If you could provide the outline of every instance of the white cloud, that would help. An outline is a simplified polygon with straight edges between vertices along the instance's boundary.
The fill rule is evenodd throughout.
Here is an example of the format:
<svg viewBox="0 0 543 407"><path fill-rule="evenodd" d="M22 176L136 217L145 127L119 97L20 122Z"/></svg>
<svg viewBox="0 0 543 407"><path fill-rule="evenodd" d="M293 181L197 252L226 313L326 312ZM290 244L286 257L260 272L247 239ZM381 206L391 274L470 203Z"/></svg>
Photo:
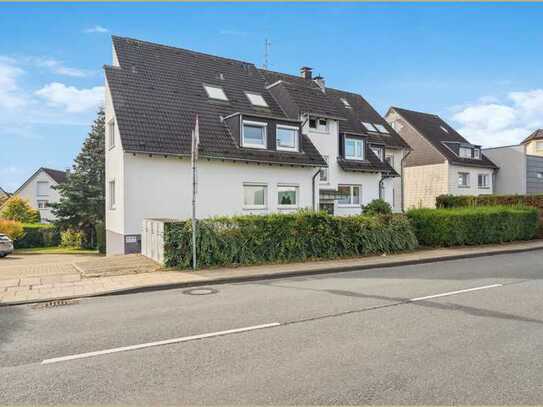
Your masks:
<svg viewBox="0 0 543 407"><path fill-rule="evenodd" d="M25 98L17 84L18 77L24 74L24 71L15 65L15 60L5 57L0 57L0 107L6 109L13 109L21 107L26 104Z"/></svg>
<svg viewBox="0 0 543 407"><path fill-rule="evenodd" d="M34 94L44 99L50 106L63 108L70 113L77 113L95 109L103 103L105 89L102 85L86 89L79 89L73 86L67 86L62 83L57 82L53 82L36 91Z"/></svg>
<svg viewBox="0 0 543 407"><path fill-rule="evenodd" d="M95 26L88 28L83 31L86 33L106 33L110 31L108 29L104 27L99 25L95 25Z"/></svg>
<svg viewBox="0 0 543 407"><path fill-rule="evenodd" d="M28 63L39 67L43 67L48 69L52 72L57 74L62 75L73 77L85 77L91 75L92 71L77 68L69 67L65 66L63 62L52 58L36 57L27 58Z"/></svg>
<svg viewBox="0 0 543 407"><path fill-rule="evenodd" d="M494 146L515 144L521 141L536 129L543 127L543 89L536 89L527 91L511 92L502 100L492 97L483 97L474 103L465 105L456 111L452 119L460 124L459 132L472 142L490 147Z"/></svg>

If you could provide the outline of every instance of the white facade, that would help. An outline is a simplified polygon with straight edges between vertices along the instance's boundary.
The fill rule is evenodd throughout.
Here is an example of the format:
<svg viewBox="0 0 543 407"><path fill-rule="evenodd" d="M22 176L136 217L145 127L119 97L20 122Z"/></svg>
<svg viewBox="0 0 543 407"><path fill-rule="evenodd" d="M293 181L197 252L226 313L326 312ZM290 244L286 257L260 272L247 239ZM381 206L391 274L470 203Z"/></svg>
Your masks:
<svg viewBox="0 0 543 407"><path fill-rule="evenodd" d="M56 218L53 214L51 209L48 205L52 203L57 203L60 199L60 194L53 188L59 184L42 169L40 169L17 190L12 196L18 196L29 201L31 207L39 211L42 223L48 223L55 220Z"/></svg>
<svg viewBox="0 0 543 407"><path fill-rule="evenodd" d="M479 195L492 194L494 189L493 182L493 170L488 168L482 168L467 166L448 165L448 178L449 182L448 193L454 195ZM459 178L463 174L467 174L468 181L467 185L461 185Z"/></svg>

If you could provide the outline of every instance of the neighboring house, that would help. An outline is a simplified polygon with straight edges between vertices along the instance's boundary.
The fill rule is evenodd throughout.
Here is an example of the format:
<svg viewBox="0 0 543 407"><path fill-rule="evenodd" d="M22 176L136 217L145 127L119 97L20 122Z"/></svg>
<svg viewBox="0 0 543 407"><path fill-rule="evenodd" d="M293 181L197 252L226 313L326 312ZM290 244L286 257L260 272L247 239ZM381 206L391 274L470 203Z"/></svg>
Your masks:
<svg viewBox="0 0 543 407"><path fill-rule="evenodd" d="M495 193L500 194L534 194L543 193L543 128L535 131L518 145L505 146L485 149L483 150L484 154L500 167L495 183Z"/></svg>
<svg viewBox="0 0 543 407"><path fill-rule="evenodd" d="M0 188L0 207L11 195L1 187Z"/></svg>
<svg viewBox="0 0 543 407"><path fill-rule="evenodd" d="M483 154L480 146L471 144L455 130L437 115L408 110L395 107L391 107L386 116L391 125L410 146L412 150L404 161L404 178L405 208L420 207L435 207L435 198L441 194L467 195L493 194L494 189L494 174L498 167Z"/></svg>
<svg viewBox="0 0 543 407"><path fill-rule="evenodd" d="M55 219L49 204L58 202L60 198L59 192L53 188L62 183L66 180L66 171L57 170L41 167L17 189L12 195L27 199L33 208L39 210L42 223L49 223Z"/></svg>
<svg viewBox="0 0 543 407"><path fill-rule="evenodd" d="M106 230L108 254L140 252L143 220L147 218L189 218L191 214L191 135L198 114L200 141L198 171L198 217L295 211L302 208L327 210L336 214L361 213L361 206L382 195L397 208L401 208L398 175L402 158L408 147L391 127L361 96L325 87L323 78L312 78L310 68L303 68L303 78L258 69L254 64L126 38L113 37L113 66L105 66L106 82L105 112L106 116Z"/></svg>

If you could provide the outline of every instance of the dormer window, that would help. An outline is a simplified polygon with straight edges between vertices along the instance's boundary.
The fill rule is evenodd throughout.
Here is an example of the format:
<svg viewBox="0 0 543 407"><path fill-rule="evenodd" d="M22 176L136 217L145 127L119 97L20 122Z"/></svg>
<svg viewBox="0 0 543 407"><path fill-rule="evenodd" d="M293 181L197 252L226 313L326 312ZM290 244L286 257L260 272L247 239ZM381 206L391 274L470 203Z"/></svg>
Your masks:
<svg viewBox="0 0 543 407"><path fill-rule="evenodd" d="M267 103L261 94L249 92L245 92L246 95L252 105L259 107L268 107Z"/></svg>
<svg viewBox="0 0 543 407"><path fill-rule="evenodd" d="M389 133L385 126L381 124L374 124L374 125L380 133L389 134Z"/></svg>
<svg viewBox="0 0 543 407"><path fill-rule="evenodd" d="M472 158L472 149L468 147L460 147L459 150L459 157L464 158Z"/></svg>
<svg viewBox="0 0 543 407"><path fill-rule="evenodd" d="M298 151L298 129L297 127L281 125L277 125L276 134L276 142L277 150L292 151Z"/></svg>
<svg viewBox="0 0 543 407"><path fill-rule="evenodd" d="M318 132L327 133L328 131L328 120L324 118L310 118L309 121L309 128L313 130Z"/></svg>
<svg viewBox="0 0 543 407"><path fill-rule="evenodd" d="M267 123L248 121L244 120L242 128L242 146L245 147L265 149L267 145Z"/></svg>
<svg viewBox="0 0 543 407"><path fill-rule="evenodd" d="M366 129L368 131L373 132L377 132L377 130L372 123L366 122L361 122Z"/></svg>
<svg viewBox="0 0 543 407"><path fill-rule="evenodd" d="M476 159L481 159L481 153L480 148L479 150L478 148L473 150L473 158Z"/></svg>
<svg viewBox="0 0 543 407"><path fill-rule="evenodd" d="M348 99L342 98L340 98L340 99L343 104L345 108L349 108L350 109L352 108L350 104L347 100Z"/></svg>
<svg viewBox="0 0 543 407"><path fill-rule="evenodd" d="M355 160L364 160L364 141L360 139L351 138L347 137L345 140L345 158Z"/></svg>
<svg viewBox="0 0 543 407"><path fill-rule="evenodd" d="M380 160L380 161L384 161L384 148L381 146L377 146L371 145L370 147L372 151Z"/></svg>
<svg viewBox="0 0 543 407"><path fill-rule="evenodd" d="M209 85L204 85L204 87L209 98L217 100L229 101L225 93L221 87Z"/></svg>

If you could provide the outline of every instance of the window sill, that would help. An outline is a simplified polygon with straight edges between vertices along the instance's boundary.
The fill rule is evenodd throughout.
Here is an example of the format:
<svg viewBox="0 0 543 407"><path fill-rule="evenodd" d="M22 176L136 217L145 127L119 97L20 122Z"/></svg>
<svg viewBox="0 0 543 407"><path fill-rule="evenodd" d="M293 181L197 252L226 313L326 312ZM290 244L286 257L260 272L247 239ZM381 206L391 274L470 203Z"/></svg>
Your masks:
<svg viewBox="0 0 543 407"><path fill-rule="evenodd" d="M248 211L252 211L256 210L265 211L269 209L266 207L257 206L257 207L244 206L243 209L243 210Z"/></svg>
<svg viewBox="0 0 543 407"><path fill-rule="evenodd" d="M471 188L470 187L469 185L459 185L458 188L467 189Z"/></svg>
<svg viewBox="0 0 543 407"><path fill-rule="evenodd" d="M265 150L267 149L267 146L254 145L242 144L242 148L252 149Z"/></svg>
<svg viewBox="0 0 543 407"><path fill-rule="evenodd" d="M359 204L337 204L337 207L340 208L356 208L361 209L361 205Z"/></svg>
<svg viewBox="0 0 543 407"><path fill-rule="evenodd" d="M343 158L346 160L353 161L365 161L365 159L363 158L347 157Z"/></svg>
<svg viewBox="0 0 543 407"><path fill-rule="evenodd" d="M483 189L487 190L492 189L488 186L478 186L479 189Z"/></svg>
<svg viewBox="0 0 543 407"><path fill-rule="evenodd" d="M296 205L290 206L286 206L282 205L284 206L278 206L278 210L296 210L300 208Z"/></svg>

